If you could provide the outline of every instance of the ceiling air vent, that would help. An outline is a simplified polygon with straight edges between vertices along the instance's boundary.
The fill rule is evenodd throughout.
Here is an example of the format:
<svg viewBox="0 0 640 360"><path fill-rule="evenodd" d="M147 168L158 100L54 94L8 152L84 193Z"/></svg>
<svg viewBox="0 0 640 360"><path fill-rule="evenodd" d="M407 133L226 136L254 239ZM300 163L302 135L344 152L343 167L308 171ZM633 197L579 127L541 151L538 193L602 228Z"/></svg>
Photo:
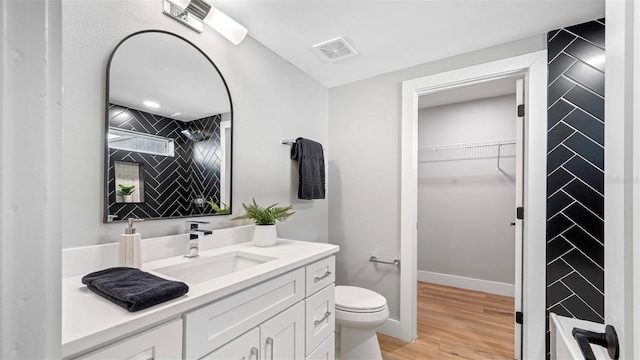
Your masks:
<svg viewBox="0 0 640 360"><path fill-rule="evenodd" d="M357 53L353 48L353 47L348 44L344 38L340 37L314 46L312 47L324 55L330 60L333 61L338 59L342 59L355 56Z"/></svg>

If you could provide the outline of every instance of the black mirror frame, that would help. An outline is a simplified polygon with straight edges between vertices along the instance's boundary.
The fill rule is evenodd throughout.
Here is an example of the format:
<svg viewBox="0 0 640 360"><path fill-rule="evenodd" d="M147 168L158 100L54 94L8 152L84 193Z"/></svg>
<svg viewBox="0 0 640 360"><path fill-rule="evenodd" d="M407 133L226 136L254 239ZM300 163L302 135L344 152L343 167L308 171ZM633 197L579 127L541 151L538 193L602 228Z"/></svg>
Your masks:
<svg viewBox="0 0 640 360"><path fill-rule="evenodd" d="M217 66L205 52L190 41L177 34L162 30L143 30L128 35L119 42L111 53L107 64L106 75L105 104L105 124L103 142L104 159L103 180L103 223L122 222L128 221L125 219L110 219L108 212L108 206L109 202L108 197L109 167L109 152L107 136L109 129L110 79L111 66L114 56L121 45L130 38L134 36L146 33L160 33L175 37L189 44L208 60L220 77L226 90L229 100L231 129L230 127L231 154L229 168L229 213L224 215L231 215L231 211L233 194L233 165L234 125L233 127L234 118L233 103L227 82ZM218 214L197 214L195 215L148 218L144 220L160 220L212 216L218 216Z"/></svg>

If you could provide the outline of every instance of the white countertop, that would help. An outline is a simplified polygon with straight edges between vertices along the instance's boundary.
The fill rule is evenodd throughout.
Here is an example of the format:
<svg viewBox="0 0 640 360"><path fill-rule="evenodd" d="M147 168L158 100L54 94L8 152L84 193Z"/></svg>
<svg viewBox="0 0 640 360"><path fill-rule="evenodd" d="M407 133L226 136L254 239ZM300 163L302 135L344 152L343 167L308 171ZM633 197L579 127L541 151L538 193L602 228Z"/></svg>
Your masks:
<svg viewBox="0 0 640 360"><path fill-rule="evenodd" d="M197 284L188 283L190 291L182 297L136 312L131 313L91 292L81 282L82 276L64 278L62 284L62 354L63 358L82 353L89 349L124 338L132 333L147 329L156 325L181 316L185 312L248 287L254 285L333 254L339 251L339 246L329 244L280 239L275 246L266 248L256 247L250 242L200 252L201 257L213 256L239 250L243 252L277 258L271 261ZM186 261L183 256L144 263L141 269L162 277L169 277L153 272L154 269Z"/></svg>

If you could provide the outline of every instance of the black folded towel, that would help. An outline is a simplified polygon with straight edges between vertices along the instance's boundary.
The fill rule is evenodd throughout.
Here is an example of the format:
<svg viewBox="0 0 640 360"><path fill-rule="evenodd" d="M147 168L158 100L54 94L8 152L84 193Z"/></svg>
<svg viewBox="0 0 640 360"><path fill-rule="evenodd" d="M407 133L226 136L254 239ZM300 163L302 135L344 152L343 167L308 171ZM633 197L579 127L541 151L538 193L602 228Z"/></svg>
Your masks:
<svg viewBox="0 0 640 360"><path fill-rule="evenodd" d="M187 293L189 289L185 283L167 280L135 268L121 267L115 267L91 273L82 278L82 283L87 285L88 289L108 300L132 312L138 311L179 297Z"/></svg>
<svg viewBox="0 0 640 360"><path fill-rule="evenodd" d="M291 158L299 162L299 175L298 198L307 200L316 199L325 199L325 170L322 144L308 139L298 138L291 148Z"/></svg>

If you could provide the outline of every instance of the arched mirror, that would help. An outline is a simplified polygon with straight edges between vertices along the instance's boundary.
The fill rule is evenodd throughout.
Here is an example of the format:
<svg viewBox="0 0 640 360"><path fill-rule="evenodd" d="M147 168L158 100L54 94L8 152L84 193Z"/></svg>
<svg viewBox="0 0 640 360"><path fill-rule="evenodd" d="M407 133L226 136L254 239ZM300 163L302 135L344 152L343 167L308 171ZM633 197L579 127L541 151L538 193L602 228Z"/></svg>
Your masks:
<svg viewBox="0 0 640 360"><path fill-rule="evenodd" d="M161 31L144 31L128 36L118 45L111 56L107 71L105 145L105 207L104 222L121 221L127 218L159 219L215 215L217 206L220 210L216 214L227 214L231 207L232 113L231 98L225 81L215 64L199 48L177 35Z"/></svg>

